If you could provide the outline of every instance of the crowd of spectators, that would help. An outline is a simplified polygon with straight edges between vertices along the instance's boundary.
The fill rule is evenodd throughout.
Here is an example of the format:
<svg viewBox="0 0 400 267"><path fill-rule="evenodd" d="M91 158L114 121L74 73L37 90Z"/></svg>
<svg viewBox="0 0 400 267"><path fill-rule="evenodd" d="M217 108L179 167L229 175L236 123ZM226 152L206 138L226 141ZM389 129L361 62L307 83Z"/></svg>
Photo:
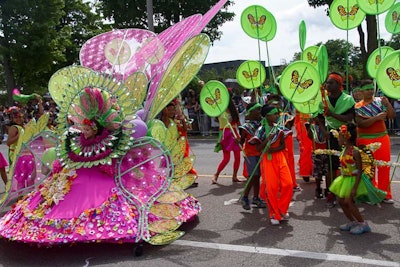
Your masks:
<svg viewBox="0 0 400 267"><path fill-rule="evenodd" d="M13 108L17 108L21 111L24 116L24 123L28 122L33 118L37 119L45 112L49 113L49 121L48 126L51 130L55 126L57 114L58 114L58 108L56 104L48 94L39 99L35 98L30 100L25 104L15 102L13 106L0 105L0 140L3 141L7 140L8 125L10 124L10 112Z"/></svg>
<svg viewBox="0 0 400 267"><path fill-rule="evenodd" d="M201 94L190 87L182 92L182 104L183 111L189 122L188 133L191 135L200 135L205 136L218 134L219 125L217 118L212 118L205 114L200 105L199 95ZM38 99L31 99L25 106L17 102L13 105L21 109L24 114L24 119L26 123L33 118L38 118L42 112L50 112L49 127L54 127L56 117L58 112L56 104L47 93L43 98L43 111L41 111L39 106ZM241 90L237 88L232 89L228 88L233 96L232 99L238 111L241 124L243 124L245 120L245 113L246 105L250 102L251 94L251 90ZM394 99L390 99L391 103L396 111L396 118L393 120L386 120L387 128L390 134L400 135L400 100ZM4 105L0 105L0 140L6 139L7 135L7 126L10 122L8 114L9 106ZM351 93L355 98L357 95L357 90L353 89Z"/></svg>

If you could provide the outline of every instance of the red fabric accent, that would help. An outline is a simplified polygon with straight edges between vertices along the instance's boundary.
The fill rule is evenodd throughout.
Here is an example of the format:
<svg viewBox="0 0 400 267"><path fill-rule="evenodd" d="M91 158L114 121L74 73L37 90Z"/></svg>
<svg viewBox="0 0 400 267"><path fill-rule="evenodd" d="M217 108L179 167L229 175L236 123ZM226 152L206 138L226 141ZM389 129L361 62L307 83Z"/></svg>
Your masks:
<svg viewBox="0 0 400 267"><path fill-rule="evenodd" d="M363 134L369 134L382 133L386 132L386 126L384 121L382 120L381 120L374 122L372 125L366 128L357 127L357 129L358 133Z"/></svg>
<svg viewBox="0 0 400 267"><path fill-rule="evenodd" d="M293 187L297 187L299 185L297 185L295 169L294 151L294 147L293 136L294 135L290 134L285 138L285 142L286 148L284 151L285 155L288 165L291 175L292 179Z"/></svg>
<svg viewBox="0 0 400 267"><path fill-rule="evenodd" d="M243 149L247 157L248 156L258 156L262 153L257 150L257 146L249 143L248 141L254 136L245 131L241 131L245 133L245 141Z"/></svg>
<svg viewBox="0 0 400 267"><path fill-rule="evenodd" d="M223 158L218 166L217 171L218 174L222 172L222 171L230 161L230 151L227 151L223 150ZM240 152L242 151L233 151L234 157L233 170L237 172L239 168L240 164Z"/></svg>
<svg viewBox="0 0 400 267"><path fill-rule="evenodd" d="M335 74L333 73L328 75L328 79L330 78L335 80L336 81L340 84L340 90L343 90L343 79L341 75Z"/></svg>
<svg viewBox="0 0 400 267"><path fill-rule="evenodd" d="M298 117L296 117L295 123L295 127L297 135L297 139L299 143L299 154L300 154L298 163L299 167L299 176L311 176L313 171L312 155L313 147L313 142L308 136L307 131L304 125L305 120L298 119Z"/></svg>
<svg viewBox="0 0 400 267"><path fill-rule="evenodd" d="M363 134L369 134L382 133L386 131L386 126L384 121L382 120L381 120L374 122L372 125L366 128L357 127L357 132ZM369 104L370 103L366 103L362 100L363 101L360 101L355 104L355 108L360 108Z"/></svg>
<svg viewBox="0 0 400 267"><path fill-rule="evenodd" d="M190 156L190 146L188 141L188 137L187 133L181 125L177 123L177 126L180 137L185 137L186 139L186 145L184 155L184 157L186 157ZM187 173L193 174L197 176L198 176L198 174L194 167Z"/></svg>
<svg viewBox="0 0 400 267"><path fill-rule="evenodd" d="M243 166L243 170L242 174L245 178L249 178L249 174L248 174L246 162L244 160Z"/></svg>

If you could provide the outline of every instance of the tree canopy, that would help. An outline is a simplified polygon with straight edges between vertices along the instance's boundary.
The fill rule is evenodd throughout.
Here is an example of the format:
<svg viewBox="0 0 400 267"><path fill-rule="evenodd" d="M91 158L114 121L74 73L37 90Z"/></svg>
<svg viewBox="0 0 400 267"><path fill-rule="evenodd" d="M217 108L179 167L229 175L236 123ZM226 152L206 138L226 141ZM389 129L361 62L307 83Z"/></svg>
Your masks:
<svg viewBox="0 0 400 267"><path fill-rule="evenodd" d="M345 73L345 66L347 63L349 67L351 67L349 74L353 75L354 77L361 78L362 74L362 68L361 55L359 47L347 43L346 40L340 39L333 40L329 40L324 43L321 42L314 45L318 46L325 45L328 55L328 70L337 72L341 73ZM293 62L301 58L301 52L294 54Z"/></svg>
<svg viewBox="0 0 400 267"><path fill-rule="evenodd" d="M6 89L7 95L1 97L4 102L6 96L8 104L12 103L12 90L16 88L23 89L22 93L27 94L34 92L44 94L47 90L48 81L53 73L59 69L66 66L79 63L79 51L84 42L94 36L115 28L147 28L146 1L140 0L127 1L123 0L99 0L94 2L85 0L11 0L7 1L0 1L0 75L4 77L0 84L2 90ZM155 31L160 32L182 19L198 13L205 14L218 0L204 1L172 1L154 0ZM233 19L234 13L226 12L226 8L233 3L229 0L225 5L223 10L217 14L204 30L210 37L212 41L220 38L222 34L218 29L223 23Z"/></svg>
<svg viewBox="0 0 400 267"><path fill-rule="evenodd" d="M81 0L40 0L36 1L20 0L0 1L0 48L0 61L6 83L8 102L12 104L12 88L18 88L23 89L23 93L37 92L42 94L46 91L49 78L58 68L78 62L79 47L89 38L99 33L104 29L99 16L92 12L89 3L85 3Z"/></svg>
<svg viewBox="0 0 400 267"><path fill-rule="evenodd" d="M14 1L2 1L0 8L0 30L3 34L0 38L0 50L3 69L5 74L8 92L11 92L14 86L24 87L29 84L36 86L42 77L37 74L49 71L53 62L65 61L63 41L65 41L61 35L57 33L56 26L63 15L64 1L60 0L44 1L36 1L33 3L27 0L16 0Z"/></svg>
<svg viewBox="0 0 400 267"><path fill-rule="evenodd" d="M159 33L181 20L197 13L202 14L206 13L210 8L216 4L220 0L211 0L207 1L201 0L182 1L174 0L169 1L161 0L153 0L154 24L155 32ZM100 9L106 19L113 21L115 28L126 28L131 27L136 28L147 29L148 27L147 22L146 1L142 0L134 0L130 1L122 0L98 0L99 6ZM212 42L220 39L222 32L218 30L221 25L226 22L232 20L235 14L225 11L227 7L233 4L233 2L228 0L224 7L212 20L203 31L208 34Z"/></svg>
<svg viewBox="0 0 400 267"><path fill-rule="evenodd" d="M366 70L366 63L369 56L378 46L377 33L377 23L375 15L367 15L366 18L367 36L367 40L365 37L365 33L361 24L357 28L358 33L360 37L359 47L361 54L361 60L363 64L363 74L364 78L368 76ZM328 6L327 10L327 15L329 15L329 8L333 1L334 0L308 0L309 5L313 7Z"/></svg>

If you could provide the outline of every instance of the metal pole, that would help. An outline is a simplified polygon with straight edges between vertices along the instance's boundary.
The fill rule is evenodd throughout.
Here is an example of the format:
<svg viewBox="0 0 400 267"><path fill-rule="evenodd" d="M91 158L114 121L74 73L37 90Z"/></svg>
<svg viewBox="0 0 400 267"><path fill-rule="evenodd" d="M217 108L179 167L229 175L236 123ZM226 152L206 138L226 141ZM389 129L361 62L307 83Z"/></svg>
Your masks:
<svg viewBox="0 0 400 267"><path fill-rule="evenodd" d="M147 12L147 16L148 30L154 32L154 28L153 15L153 1L151 0L146 0Z"/></svg>

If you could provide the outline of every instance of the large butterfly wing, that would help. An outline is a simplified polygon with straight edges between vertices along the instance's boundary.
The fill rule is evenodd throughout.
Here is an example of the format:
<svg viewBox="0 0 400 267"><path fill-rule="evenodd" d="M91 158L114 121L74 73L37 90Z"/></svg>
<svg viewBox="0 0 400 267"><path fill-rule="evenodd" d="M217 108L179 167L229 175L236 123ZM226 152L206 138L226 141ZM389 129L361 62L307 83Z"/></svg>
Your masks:
<svg viewBox="0 0 400 267"><path fill-rule="evenodd" d="M364 146L360 146L359 149L360 147L359 151L361 156L362 162L362 167L363 173L367 175L370 179L373 179L375 175L375 166L373 165L374 159L371 150Z"/></svg>

